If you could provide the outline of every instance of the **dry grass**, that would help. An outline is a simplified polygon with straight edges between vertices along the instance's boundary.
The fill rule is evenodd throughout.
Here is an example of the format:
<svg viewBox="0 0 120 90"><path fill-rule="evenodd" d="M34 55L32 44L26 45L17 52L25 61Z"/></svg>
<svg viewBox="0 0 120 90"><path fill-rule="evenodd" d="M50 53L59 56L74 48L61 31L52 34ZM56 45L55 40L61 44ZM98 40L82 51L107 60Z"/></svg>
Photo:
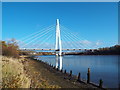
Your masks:
<svg viewBox="0 0 120 90"><path fill-rule="evenodd" d="M27 77L25 73L23 63L22 65L22 60L21 59L17 59L9 57L2 56L2 63L1 61L2 65L2 87L5 88L29 88L30 86L30 82L31 80Z"/></svg>
<svg viewBox="0 0 120 90"><path fill-rule="evenodd" d="M50 85L47 80L43 79L40 75L38 80L37 76L38 78L38 75L34 73L32 72L36 72L35 71L31 69L32 70L28 71L32 73L28 76L27 75L29 74L25 73L27 71L23 68L25 67L23 63L24 60L27 60L23 57L20 58L22 59L17 59L10 57L0 56L1 60L0 61L0 65L2 65L2 86L0 87L5 88L31 88L29 87L36 88L61 88L57 85ZM34 79L30 77L32 76L32 77L34 76L37 75ZM32 68L31 65L30 67Z"/></svg>

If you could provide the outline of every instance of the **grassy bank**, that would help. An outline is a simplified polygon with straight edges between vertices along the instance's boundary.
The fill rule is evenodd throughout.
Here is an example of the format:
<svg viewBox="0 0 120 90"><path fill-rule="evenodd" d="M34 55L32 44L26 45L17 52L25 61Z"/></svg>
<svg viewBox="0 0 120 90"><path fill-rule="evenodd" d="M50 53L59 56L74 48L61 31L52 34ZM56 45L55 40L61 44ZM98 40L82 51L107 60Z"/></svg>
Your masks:
<svg viewBox="0 0 120 90"><path fill-rule="evenodd" d="M31 84L30 80L31 82L30 77L29 79L25 73L24 67L22 61L24 60L22 59L17 59L9 57L2 56L2 87L5 88L29 88L30 86L30 82Z"/></svg>
<svg viewBox="0 0 120 90"><path fill-rule="evenodd" d="M33 71L33 67L28 63L27 64L28 60L29 59L27 59L23 57L22 57L19 59L9 57L3 56L1 57L0 55L0 58L2 58L2 88L59 88L59 86L57 85L50 85L47 80L46 80L40 75L39 74L36 70L36 69L35 67ZM36 77L40 76L39 77L39 78ZM35 76L36 75L38 76Z"/></svg>
<svg viewBox="0 0 120 90"><path fill-rule="evenodd" d="M69 76L68 74L64 74L54 69L48 65L41 62L28 57L21 57L20 59L10 58L12 57L7 57L3 56L2 59L2 81L3 79L2 86L4 88L97 88L92 85L80 82L79 82L75 79L74 78Z"/></svg>

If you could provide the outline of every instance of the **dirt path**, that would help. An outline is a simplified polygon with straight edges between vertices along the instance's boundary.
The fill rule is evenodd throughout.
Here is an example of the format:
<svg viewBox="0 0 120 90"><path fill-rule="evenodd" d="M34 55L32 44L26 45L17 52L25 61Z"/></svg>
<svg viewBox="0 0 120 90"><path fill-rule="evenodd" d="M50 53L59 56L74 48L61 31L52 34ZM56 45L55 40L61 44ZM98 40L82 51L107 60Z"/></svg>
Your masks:
<svg viewBox="0 0 120 90"><path fill-rule="evenodd" d="M61 72L54 69L48 65L47 65L42 62L35 60L30 59L26 59L26 63L25 61L24 64L25 68L24 68L26 72L29 77L30 79L31 77L31 88L97 88L93 86L92 85L78 82L74 79L68 75L66 74L61 73Z"/></svg>

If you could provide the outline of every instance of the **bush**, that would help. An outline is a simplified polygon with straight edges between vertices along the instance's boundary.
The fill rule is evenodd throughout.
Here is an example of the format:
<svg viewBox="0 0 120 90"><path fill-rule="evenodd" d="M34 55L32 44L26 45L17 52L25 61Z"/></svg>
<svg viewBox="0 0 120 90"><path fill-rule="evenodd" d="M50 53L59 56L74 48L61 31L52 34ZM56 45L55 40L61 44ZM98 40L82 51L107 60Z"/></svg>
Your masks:
<svg viewBox="0 0 120 90"><path fill-rule="evenodd" d="M15 39L11 39L11 40L7 42L3 41L0 42L2 45L2 54L3 56L7 56L18 57L19 56L18 47L17 43L16 43Z"/></svg>

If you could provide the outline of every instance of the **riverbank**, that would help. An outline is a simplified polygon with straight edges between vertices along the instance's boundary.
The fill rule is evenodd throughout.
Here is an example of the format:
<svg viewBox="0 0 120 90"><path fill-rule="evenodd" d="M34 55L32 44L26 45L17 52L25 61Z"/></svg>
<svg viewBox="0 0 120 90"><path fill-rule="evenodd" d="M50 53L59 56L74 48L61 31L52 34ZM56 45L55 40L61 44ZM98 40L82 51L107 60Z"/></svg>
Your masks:
<svg viewBox="0 0 120 90"><path fill-rule="evenodd" d="M99 89L99 88L93 85L77 81L77 77L73 76L69 76L69 74L65 74L60 71L58 71L52 67L47 64L46 64L42 62L29 57L25 57L25 56L18 59L17 59L9 57L2 57L2 76L3 74L2 80L3 78L2 88L82 88L95 88Z"/></svg>
<svg viewBox="0 0 120 90"><path fill-rule="evenodd" d="M29 88L31 83L31 79L29 78L25 72L23 63L24 61L24 59L12 58L13 57L0 56L1 60L0 63L2 66L1 65L2 71L2 86L0 86L2 88Z"/></svg>
<svg viewBox="0 0 120 90"><path fill-rule="evenodd" d="M28 57L26 62L25 60L24 66L25 64L25 69L32 80L31 85L32 88L36 87L41 88L41 87L38 87L41 85L41 81L43 82L47 82L47 83L50 87L57 88L97 88L97 89L99 88L93 85L81 82L79 82L77 81L77 77L71 77L67 74L62 73L59 71L58 71L52 67L50 66L49 65L37 60L29 58ZM43 89L44 87L44 86L42 87Z"/></svg>

